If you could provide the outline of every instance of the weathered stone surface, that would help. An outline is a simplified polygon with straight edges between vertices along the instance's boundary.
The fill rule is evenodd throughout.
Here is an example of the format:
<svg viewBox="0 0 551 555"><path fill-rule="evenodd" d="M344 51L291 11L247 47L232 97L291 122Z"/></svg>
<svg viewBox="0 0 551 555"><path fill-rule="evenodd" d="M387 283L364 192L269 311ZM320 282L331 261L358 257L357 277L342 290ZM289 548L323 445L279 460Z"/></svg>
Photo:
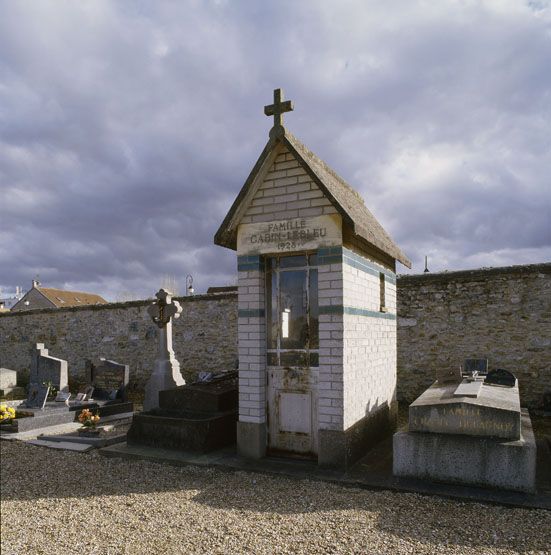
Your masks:
<svg viewBox="0 0 551 555"><path fill-rule="evenodd" d="M437 382L423 393L409 408L409 432L422 432L492 437L516 440L520 438L521 431L520 408L518 388L510 388L488 385L483 385L477 397L458 397L454 395L457 385L453 384L441 385Z"/></svg>
<svg viewBox="0 0 551 555"><path fill-rule="evenodd" d="M493 487L530 492L534 492L536 475L536 445L528 412L522 414L522 438L517 441L461 435L409 432L397 432L393 438L393 471L396 476L417 478L488 487Z"/></svg>

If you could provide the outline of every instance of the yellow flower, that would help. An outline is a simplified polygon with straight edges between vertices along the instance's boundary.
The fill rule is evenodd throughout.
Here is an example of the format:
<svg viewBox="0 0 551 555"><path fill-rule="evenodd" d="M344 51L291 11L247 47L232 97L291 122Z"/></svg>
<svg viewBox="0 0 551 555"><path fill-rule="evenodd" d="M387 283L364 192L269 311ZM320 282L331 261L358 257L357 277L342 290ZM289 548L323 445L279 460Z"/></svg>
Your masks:
<svg viewBox="0 0 551 555"><path fill-rule="evenodd" d="M0 412L5 412L7 408L7 406L5 405L0 405Z"/></svg>

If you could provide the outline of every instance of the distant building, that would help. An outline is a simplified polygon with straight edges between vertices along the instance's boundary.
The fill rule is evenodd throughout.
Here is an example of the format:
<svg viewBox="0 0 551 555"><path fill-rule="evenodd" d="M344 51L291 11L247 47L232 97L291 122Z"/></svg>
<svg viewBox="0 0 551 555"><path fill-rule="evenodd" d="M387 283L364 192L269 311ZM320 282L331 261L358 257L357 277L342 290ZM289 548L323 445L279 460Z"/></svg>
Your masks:
<svg viewBox="0 0 551 555"><path fill-rule="evenodd" d="M42 287L39 281L32 280L32 288L10 309L13 311L23 311L47 308L57 308L104 304L108 302L100 296L95 294L83 292L69 291L58 289Z"/></svg>
<svg viewBox="0 0 551 555"><path fill-rule="evenodd" d="M0 292L0 312L7 312L22 298L23 294L21 287L17 286L15 290L15 294L8 296L5 295Z"/></svg>

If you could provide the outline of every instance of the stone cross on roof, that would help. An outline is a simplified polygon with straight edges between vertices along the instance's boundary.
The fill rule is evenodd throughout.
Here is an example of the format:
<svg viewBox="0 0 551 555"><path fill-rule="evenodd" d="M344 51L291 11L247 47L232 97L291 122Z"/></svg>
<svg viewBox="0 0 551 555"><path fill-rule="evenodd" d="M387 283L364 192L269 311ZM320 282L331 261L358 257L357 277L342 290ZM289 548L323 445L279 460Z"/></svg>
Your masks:
<svg viewBox="0 0 551 555"><path fill-rule="evenodd" d="M265 115L270 116L274 116L274 124L273 128L275 129L283 127L283 113L293 111L294 107L292 101L284 101L284 94L282 89L274 89L274 103L270 105L264 106L264 111Z"/></svg>
<svg viewBox="0 0 551 555"><path fill-rule="evenodd" d="M178 318L183 310L177 301L172 301L171 294L164 289L160 289L156 295L158 301L149 306L148 313L157 326L161 328L165 327L169 323L171 318Z"/></svg>

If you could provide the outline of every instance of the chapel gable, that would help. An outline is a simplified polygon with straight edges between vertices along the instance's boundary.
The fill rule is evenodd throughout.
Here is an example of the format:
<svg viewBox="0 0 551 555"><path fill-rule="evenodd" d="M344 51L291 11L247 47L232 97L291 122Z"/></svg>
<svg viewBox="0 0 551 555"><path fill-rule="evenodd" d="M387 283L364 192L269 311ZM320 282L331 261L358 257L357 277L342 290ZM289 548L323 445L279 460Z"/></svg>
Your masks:
<svg viewBox="0 0 551 555"><path fill-rule="evenodd" d="M311 217L337 213L336 209L296 158L284 145L279 145L277 154L274 161L267 171L242 218L240 223L253 223L292 218Z"/></svg>

